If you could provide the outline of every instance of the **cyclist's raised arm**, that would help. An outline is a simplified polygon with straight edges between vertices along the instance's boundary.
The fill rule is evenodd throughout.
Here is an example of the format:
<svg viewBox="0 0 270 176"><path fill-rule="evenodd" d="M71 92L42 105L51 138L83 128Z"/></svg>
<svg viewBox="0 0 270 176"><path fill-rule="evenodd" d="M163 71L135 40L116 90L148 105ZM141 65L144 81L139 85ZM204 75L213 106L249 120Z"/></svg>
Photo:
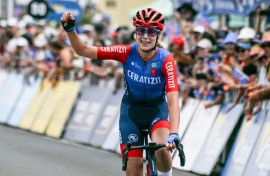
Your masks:
<svg viewBox="0 0 270 176"><path fill-rule="evenodd" d="M71 13L72 12L66 12L61 18L61 20L63 27L67 33L68 37L70 41L71 45L77 54L79 55L93 59L97 59L97 47L88 45L83 42L79 37L75 29L75 19Z"/></svg>

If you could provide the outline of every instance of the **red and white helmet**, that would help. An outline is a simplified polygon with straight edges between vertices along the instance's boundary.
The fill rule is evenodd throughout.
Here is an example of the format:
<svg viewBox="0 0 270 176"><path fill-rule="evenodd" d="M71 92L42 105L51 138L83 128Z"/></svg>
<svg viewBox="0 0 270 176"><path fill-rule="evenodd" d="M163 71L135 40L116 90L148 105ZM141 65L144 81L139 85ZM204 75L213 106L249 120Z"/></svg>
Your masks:
<svg viewBox="0 0 270 176"><path fill-rule="evenodd" d="M164 17L161 13L154 9L150 8L146 8L146 9L141 10L136 13L136 14L133 18L133 26L138 27L146 27L155 28L161 31L163 30L165 21Z"/></svg>

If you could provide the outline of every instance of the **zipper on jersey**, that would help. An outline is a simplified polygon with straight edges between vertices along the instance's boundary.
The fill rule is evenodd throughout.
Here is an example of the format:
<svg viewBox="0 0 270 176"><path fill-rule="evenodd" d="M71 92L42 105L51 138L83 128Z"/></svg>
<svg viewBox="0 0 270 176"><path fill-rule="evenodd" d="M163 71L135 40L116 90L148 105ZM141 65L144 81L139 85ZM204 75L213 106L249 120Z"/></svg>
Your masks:
<svg viewBox="0 0 270 176"><path fill-rule="evenodd" d="M145 85L144 88L144 100L146 98L146 94ZM146 67L146 62L144 60L144 72L147 70L145 69ZM146 75L146 74L145 73L145 75Z"/></svg>

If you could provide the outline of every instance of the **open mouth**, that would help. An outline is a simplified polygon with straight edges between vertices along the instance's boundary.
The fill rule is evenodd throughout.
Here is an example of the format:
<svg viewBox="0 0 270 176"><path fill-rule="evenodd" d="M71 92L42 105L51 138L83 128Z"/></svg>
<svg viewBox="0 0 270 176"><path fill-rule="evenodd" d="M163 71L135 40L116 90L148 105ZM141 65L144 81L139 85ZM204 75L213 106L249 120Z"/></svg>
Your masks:
<svg viewBox="0 0 270 176"><path fill-rule="evenodd" d="M151 42L149 41L144 41L142 40L140 41L142 45L146 47L150 45Z"/></svg>

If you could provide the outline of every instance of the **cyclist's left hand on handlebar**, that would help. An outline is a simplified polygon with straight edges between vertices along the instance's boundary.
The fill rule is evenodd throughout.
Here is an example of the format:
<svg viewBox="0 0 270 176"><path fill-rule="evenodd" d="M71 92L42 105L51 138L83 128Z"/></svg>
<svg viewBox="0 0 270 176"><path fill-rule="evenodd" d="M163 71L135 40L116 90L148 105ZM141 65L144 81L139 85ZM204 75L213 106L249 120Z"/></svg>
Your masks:
<svg viewBox="0 0 270 176"><path fill-rule="evenodd" d="M175 139L179 141L180 143L181 140L178 134L176 133L171 133L169 136L168 141L167 139L166 149L171 151L171 150L175 148L176 146L174 142Z"/></svg>

